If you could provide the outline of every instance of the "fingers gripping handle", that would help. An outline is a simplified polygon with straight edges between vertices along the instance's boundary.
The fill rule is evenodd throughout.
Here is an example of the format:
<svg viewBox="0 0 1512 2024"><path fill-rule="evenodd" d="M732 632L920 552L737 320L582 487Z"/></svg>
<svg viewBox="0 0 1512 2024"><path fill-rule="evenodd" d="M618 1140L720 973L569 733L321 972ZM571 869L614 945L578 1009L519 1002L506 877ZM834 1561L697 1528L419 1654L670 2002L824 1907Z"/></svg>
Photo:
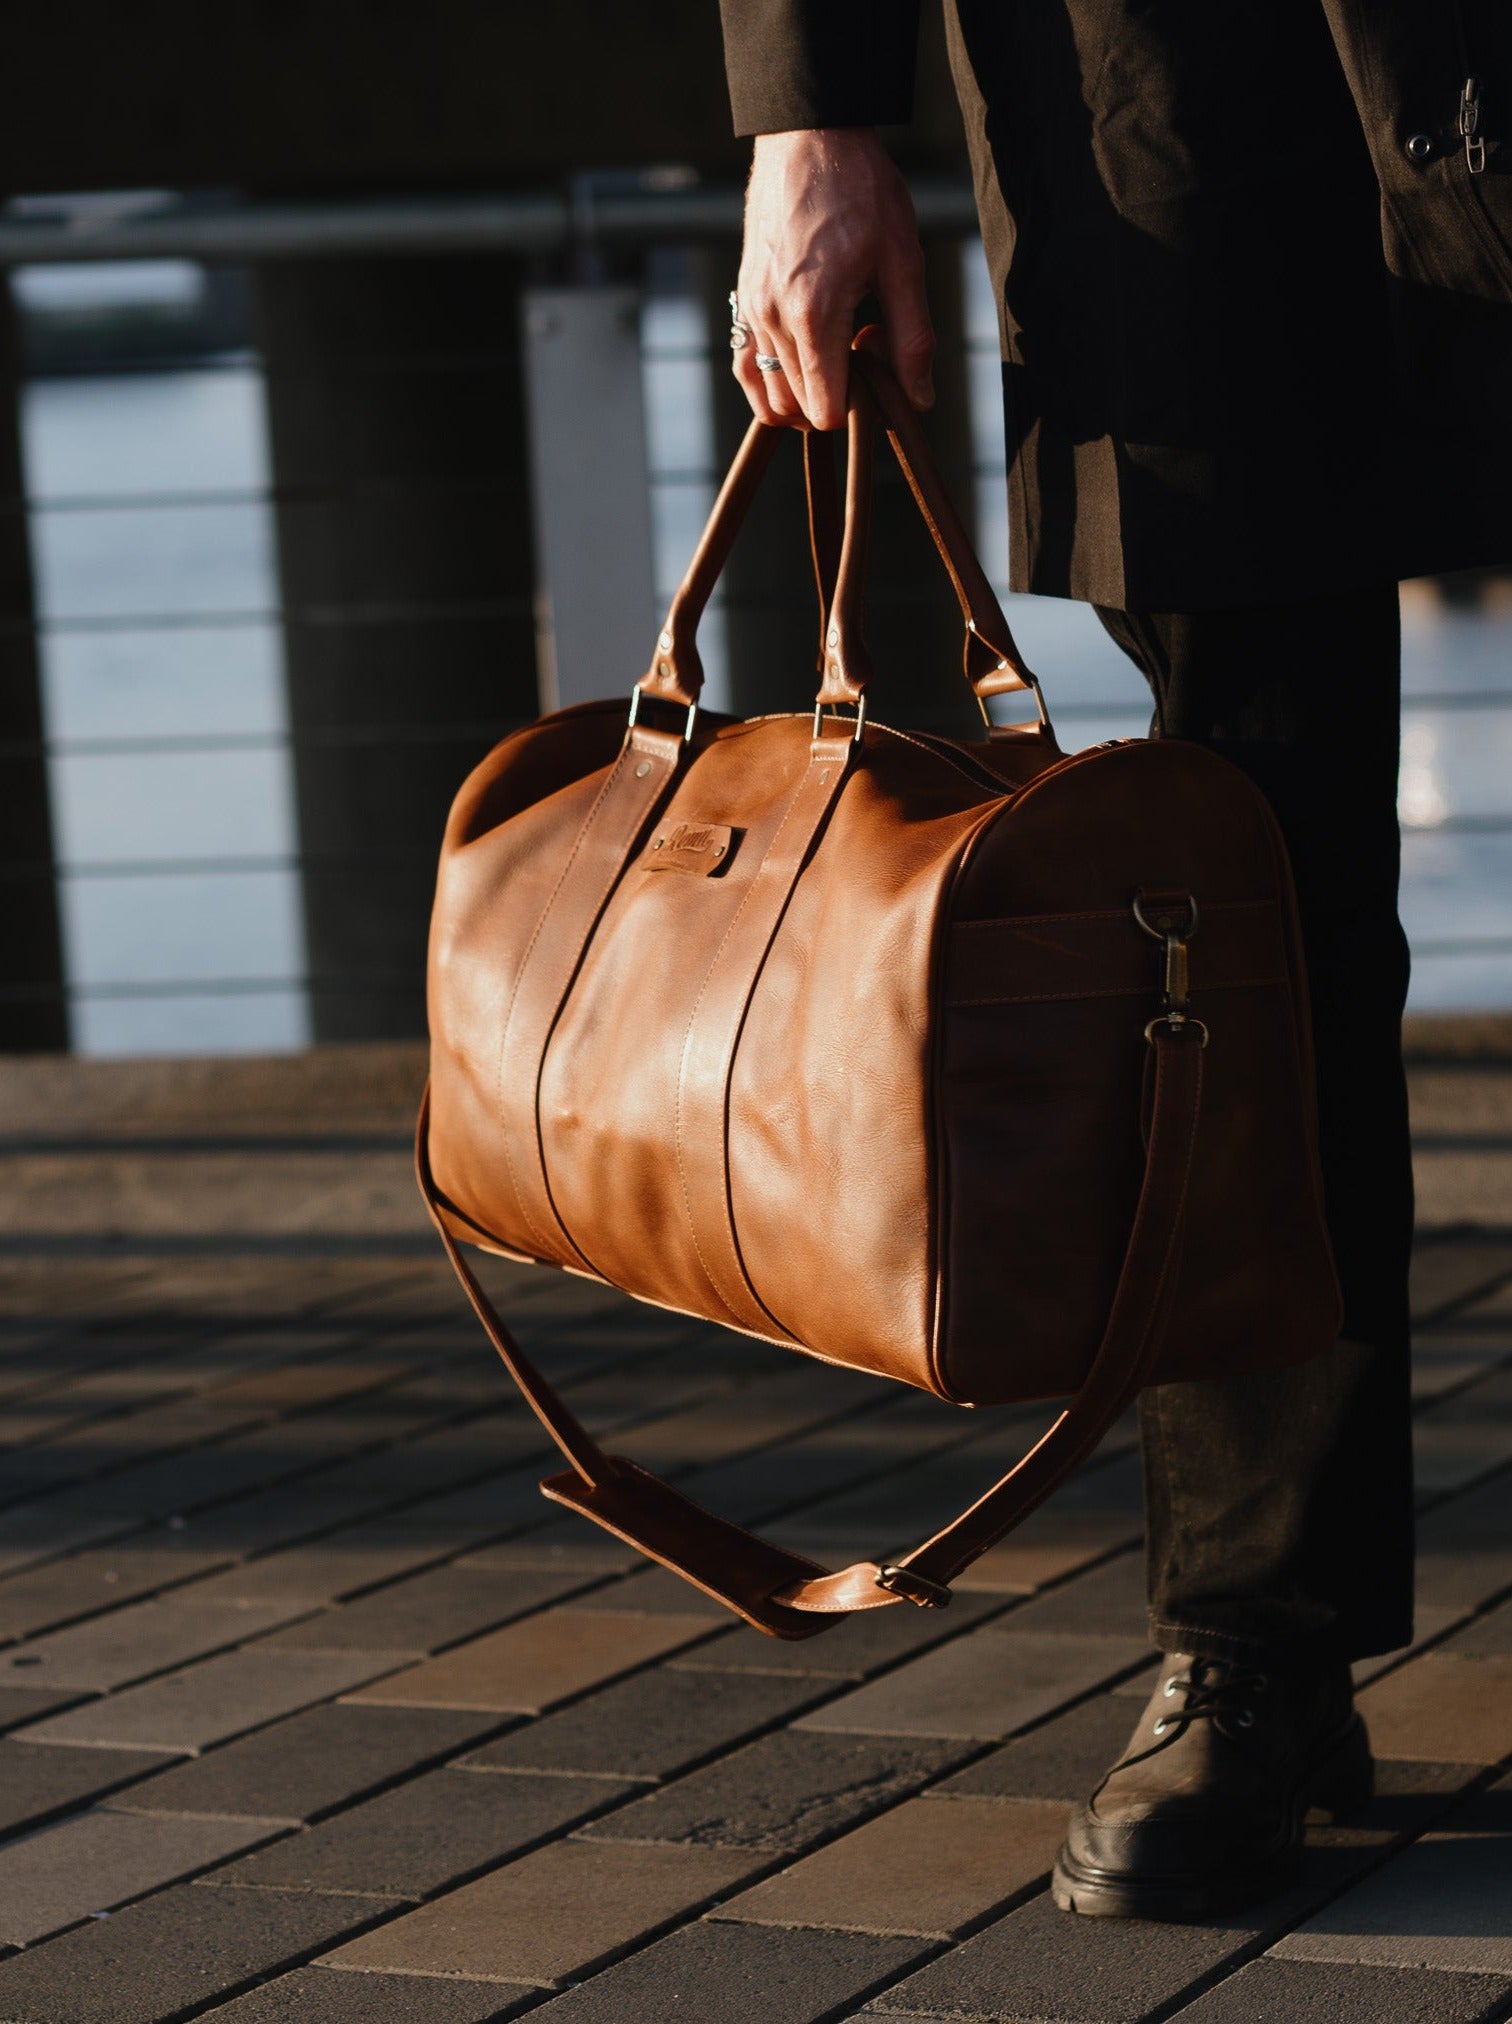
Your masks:
<svg viewBox="0 0 1512 2024"><path fill-rule="evenodd" d="M965 621L964 670L983 709L992 695L1029 690L1046 720L1038 683L1020 654L995 595L937 470L920 420L880 354L881 334L874 325L858 335L853 349L847 428L849 455L843 528L836 540L828 444L804 433L811 539L821 600L820 704L860 702L873 668L864 629L864 592L871 519L876 423L880 416L916 503L946 568ZM670 605L650 666L637 688L688 709L698 701L705 677L696 643L696 629L757 489L785 430L753 421L735 456L685 576Z"/></svg>
<svg viewBox="0 0 1512 2024"><path fill-rule="evenodd" d="M849 400L850 439L853 475L858 446L858 419L869 449L861 474L869 503L873 463L869 448L875 417L879 413L912 495L950 578L965 624L964 671L986 715L985 702L992 695L1027 690L1034 694L1042 721L1046 719L1038 683L1016 645L1000 605L941 478L921 421L883 357L884 338L873 324L854 339ZM859 700L869 668L861 622L865 588L868 517L851 534L852 504L861 497L860 485L847 487L847 535L833 601L820 703Z"/></svg>

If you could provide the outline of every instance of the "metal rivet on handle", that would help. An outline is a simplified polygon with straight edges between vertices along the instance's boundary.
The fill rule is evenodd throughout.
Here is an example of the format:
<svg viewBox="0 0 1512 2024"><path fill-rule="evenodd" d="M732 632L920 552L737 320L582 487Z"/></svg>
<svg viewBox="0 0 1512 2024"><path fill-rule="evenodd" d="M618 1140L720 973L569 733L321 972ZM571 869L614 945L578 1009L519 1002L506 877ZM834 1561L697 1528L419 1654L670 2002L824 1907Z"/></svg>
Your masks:
<svg viewBox="0 0 1512 2024"><path fill-rule="evenodd" d="M643 761L635 768L635 777L639 778L643 778L650 772L650 761Z"/></svg>

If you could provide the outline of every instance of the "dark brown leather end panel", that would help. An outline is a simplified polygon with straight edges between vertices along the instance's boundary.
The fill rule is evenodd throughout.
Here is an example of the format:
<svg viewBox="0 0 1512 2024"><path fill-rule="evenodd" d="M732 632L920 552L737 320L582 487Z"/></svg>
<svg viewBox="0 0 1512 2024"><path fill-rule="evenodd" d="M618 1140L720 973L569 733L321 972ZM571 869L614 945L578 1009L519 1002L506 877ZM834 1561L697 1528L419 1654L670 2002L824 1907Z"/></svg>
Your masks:
<svg viewBox="0 0 1512 2024"><path fill-rule="evenodd" d="M775 1591L826 1573L817 1564L792 1554L708 1512L625 1458L610 1457L615 1473L595 1487L571 1470L542 1481L543 1495L575 1511L683 1577L767 1635L792 1642L815 1636L841 1619L837 1616L801 1613L770 1600Z"/></svg>
<svg viewBox="0 0 1512 2024"><path fill-rule="evenodd" d="M1199 921L1189 943L1190 1010L1208 1031L1204 1119L1171 1318L1150 1381L1201 1379L1281 1367L1325 1351L1335 1335L1336 1287L1319 1207L1308 1082L1297 1036L1305 1020L1305 980L1286 928L1293 912L1264 799L1235 767L1194 744L1160 740L1083 753L1039 778L985 832L957 887L948 962L940 1071L948 1246L944 1263L941 1367L956 1397L981 1405L1072 1393L1083 1383L1116 1277L1143 1161L1141 1085L1146 1071L1145 1023L1161 1009L1160 940L1140 930L1131 910L1136 892L1170 888L1196 897ZM1004 1176L1033 1174L1033 1194L1007 1202Z"/></svg>

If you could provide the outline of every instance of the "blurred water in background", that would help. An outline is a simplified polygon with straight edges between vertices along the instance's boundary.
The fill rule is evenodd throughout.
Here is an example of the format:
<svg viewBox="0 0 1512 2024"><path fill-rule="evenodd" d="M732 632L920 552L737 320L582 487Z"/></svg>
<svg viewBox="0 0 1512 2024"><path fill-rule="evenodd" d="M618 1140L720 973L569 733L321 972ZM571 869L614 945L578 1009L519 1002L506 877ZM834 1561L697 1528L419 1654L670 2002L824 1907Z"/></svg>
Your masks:
<svg viewBox="0 0 1512 2024"><path fill-rule="evenodd" d="M294 1049L309 1041L298 876L261 378L255 357L232 354L169 369L33 379L22 417L74 1045L87 1054ZM1404 911L1415 952L1415 1009L1512 1007L1512 581L1476 607L1447 604L1430 585L1404 591ZM659 597L677 581L713 494L713 436L706 326L693 303L671 292L647 301L644 350ZM1143 684L1084 606L1013 597L1008 615L1046 686L1067 749L1144 729ZM970 257L970 325L982 559L1001 586L1007 543L996 329L978 255ZM16 282L24 312L70 291L192 289L196 269L160 262L152 268L34 270ZM717 610L703 638L716 704L723 651Z"/></svg>

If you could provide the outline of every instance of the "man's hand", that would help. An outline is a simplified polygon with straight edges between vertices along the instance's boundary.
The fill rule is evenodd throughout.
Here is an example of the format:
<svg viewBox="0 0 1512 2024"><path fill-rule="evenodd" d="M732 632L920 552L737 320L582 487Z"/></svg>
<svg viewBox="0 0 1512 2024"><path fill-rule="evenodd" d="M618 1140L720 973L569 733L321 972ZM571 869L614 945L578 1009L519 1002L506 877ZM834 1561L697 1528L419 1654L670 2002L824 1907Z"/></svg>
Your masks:
<svg viewBox="0 0 1512 2024"><path fill-rule="evenodd" d="M917 407L928 407L934 398L930 375L935 343L924 290L923 259L909 190L897 168L869 128L831 128L771 134L756 138L745 212L744 241L737 291L740 317L751 330L750 342L733 353L733 369L758 420L828 430L845 421L849 353L856 306L869 289L880 301L894 372ZM762 372L754 362L757 352L781 358L783 370Z"/></svg>

